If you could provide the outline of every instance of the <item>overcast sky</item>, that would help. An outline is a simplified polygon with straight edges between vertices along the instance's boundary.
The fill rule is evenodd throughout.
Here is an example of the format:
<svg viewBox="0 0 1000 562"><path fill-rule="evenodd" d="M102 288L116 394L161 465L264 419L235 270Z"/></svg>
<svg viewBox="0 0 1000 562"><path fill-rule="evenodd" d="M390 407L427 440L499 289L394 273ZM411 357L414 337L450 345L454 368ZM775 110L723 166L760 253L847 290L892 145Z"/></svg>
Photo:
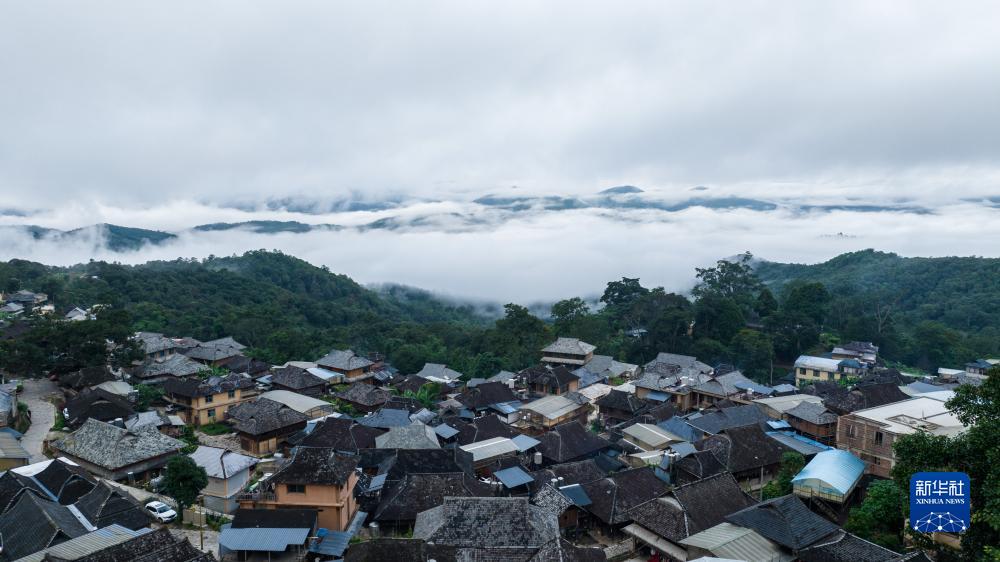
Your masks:
<svg viewBox="0 0 1000 562"><path fill-rule="evenodd" d="M160 228L239 218L220 206L287 197L322 199L459 199L512 191L582 194L625 183L681 198L695 185L712 186L712 193L801 200L914 201L925 206L1000 195L1000 5L994 2L669 2L431 2L98 2L0 1L0 209L38 209L32 221L67 228L103 221ZM967 253L962 231L945 234L927 253ZM401 276L407 272L378 269L354 274L377 281L378 273ZM469 252L482 252L472 237L455 243ZM735 223L731 227L751 231L752 222Z"/></svg>

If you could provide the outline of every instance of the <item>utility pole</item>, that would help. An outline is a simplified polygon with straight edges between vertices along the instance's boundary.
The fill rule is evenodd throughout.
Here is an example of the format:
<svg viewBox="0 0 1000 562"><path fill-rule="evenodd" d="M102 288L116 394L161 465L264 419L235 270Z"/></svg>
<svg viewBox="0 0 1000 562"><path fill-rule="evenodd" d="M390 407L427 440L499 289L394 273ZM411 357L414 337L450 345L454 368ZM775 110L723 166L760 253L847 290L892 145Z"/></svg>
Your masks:
<svg viewBox="0 0 1000 562"><path fill-rule="evenodd" d="M199 528L200 546L200 550L204 553L204 526L207 521L205 514L204 507L204 495L199 496L199 501L202 509L201 514L202 519Z"/></svg>

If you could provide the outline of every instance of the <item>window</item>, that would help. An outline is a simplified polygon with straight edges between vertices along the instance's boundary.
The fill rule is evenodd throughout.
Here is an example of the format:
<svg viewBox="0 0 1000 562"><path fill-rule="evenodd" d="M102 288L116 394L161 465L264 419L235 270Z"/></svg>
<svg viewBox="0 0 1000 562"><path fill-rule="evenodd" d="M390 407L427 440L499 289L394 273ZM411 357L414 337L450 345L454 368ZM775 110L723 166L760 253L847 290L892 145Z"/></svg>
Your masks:
<svg viewBox="0 0 1000 562"><path fill-rule="evenodd" d="M216 409L214 408L207 410L207 416L211 418L214 418L216 415Z"/></svg>
<svg viewBox="0 0 1000 562"><path fill-rule="evenodd" d="M884 434L881 432L876 431L875 434L874 438L876 446L877 445L882 445L884 440Z"/></svg>
<svg viewBox="0 0 1000 562"><path fill-rule="evenodd" d="M235 390L231 390L229 391L228 392L228 398L232 399L236 397L236 392Z"/></svg>
<svg viewBox="0 0 1000 562"><path fill-rule="evenodd" d="M286 491L289 493L305 494L305 488L306 488L304 484L286 484Z"/></svg>
<svg viewBox="0 0 1000 562"><path fill-rule="evenodd" d="M804 375L806 375L806 369L801 367L799 369L799 374Z"/></svg>
<svg viewBox="0 0 1000 562"><path fill-rule="evenodd" d="M850 438L855 438L856 436L856 427L853 425L847 425L847 436Z"/></svg>
<svg viewBox="0 0 1000 562"><path fill-rule="evenodd" d="M212 395L208 395L204 397L205 402L208 403L212 403L214 400L214 396Z"/></svg>

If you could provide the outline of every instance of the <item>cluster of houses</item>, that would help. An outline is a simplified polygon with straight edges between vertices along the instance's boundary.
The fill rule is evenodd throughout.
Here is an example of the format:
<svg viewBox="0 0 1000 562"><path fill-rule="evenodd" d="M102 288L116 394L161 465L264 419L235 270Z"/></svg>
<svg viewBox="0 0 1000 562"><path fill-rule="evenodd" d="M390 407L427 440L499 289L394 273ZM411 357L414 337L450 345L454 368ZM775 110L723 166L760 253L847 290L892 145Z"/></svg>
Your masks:
<svg viewBox="0 0 1000 562"><path fill-rule="evenodd" d="M14 318L32 315L51 315L55 313L55 306L48 302L48 296L44 293L38 293L27 290L21 290L7 294L0 292L0 317L6 316ZM81 321L94 319L97 311L102 305L97 305L85 309L76 306L63 315L63 319L70 321Z"/></svg>
<svg viewBox="0 0 1000 562"><path fill-rule="evenodd" d="M880 366L875 345L854 342L836 348L826 357L801 357L788 377L774 385L762 385L729 366L711 366L689 356L662 353L643 366L617 361L576 338L560 338L540 350L536 366L483 379L469 378L443 364L427 363L418 373L401 374L378 355L336 349L318 360L269 365L246 355L246 347L230 337L208 341L139 332L144 359L125 371L97 367L61 376L63 432L54 433L47 446L56 460L12 466L0 477L0 560L85 560L95 552L154 541L178 555L151 560L207 560L200 551L152 526L143 506L111 484L155 485L171 457L187 454L209 477L200 503L224 521L216 554L222 560L590 561L638 558L651 560L894 561L926 559L921 552L894 553L843 530L850 507L859 504L871 480L888 477L894 462L892 444L899 436L919 431L952 436L965 428L944 405L958 384L978 384L977 373L916 379ZM787 495L765 500L763 490L778 475L787 452L797 452L807 460ZM139 406L139 388L159 390L149 408ZM8 547L8 541L27 532L32 538L21 546ZM193 429L199 443L195 448L182 438ZM28 531L14 529L22 519L32 521ZM55 551L91 553L68 559Z"/></svg>

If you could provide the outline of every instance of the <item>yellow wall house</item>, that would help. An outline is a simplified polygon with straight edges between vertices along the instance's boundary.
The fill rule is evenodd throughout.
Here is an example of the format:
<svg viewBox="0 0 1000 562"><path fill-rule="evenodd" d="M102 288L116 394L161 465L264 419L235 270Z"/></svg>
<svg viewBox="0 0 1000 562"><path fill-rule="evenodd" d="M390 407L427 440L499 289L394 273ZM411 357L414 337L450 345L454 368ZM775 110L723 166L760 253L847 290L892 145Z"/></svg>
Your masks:
<svg viewBox="0 0 1000 562"><path fill-rule="evenodd" d="M807 384L818 381L836 381L840 380L842 373L840 367L841 360L827 358L803 355L798 358L794 364L796 385Z"/></svg>
<svg viewBox="0 0 1000 562"><path fill-rule="evenodd" d="M206 379L173 379L164 382L164 398L178 408L178 412L185 423L199 426L224 420L226 412L234 406L250 399L256 394L253 380L245 376L232 374L224 377L213 376Z"/></svg>
<svg viewBox="0 0 1000 562"><path fill-rule="evenodd" d="M338 453L332 448L307 447L295 449L293 455L275 474L260 485L257 490L242 495L239 502L241 508L271 509L288 508L309 508L318 509L318 525L329 530L342 531L346 529L357 512L358 507L353 494L358 478L356 470L359 458Z"/></svg>

